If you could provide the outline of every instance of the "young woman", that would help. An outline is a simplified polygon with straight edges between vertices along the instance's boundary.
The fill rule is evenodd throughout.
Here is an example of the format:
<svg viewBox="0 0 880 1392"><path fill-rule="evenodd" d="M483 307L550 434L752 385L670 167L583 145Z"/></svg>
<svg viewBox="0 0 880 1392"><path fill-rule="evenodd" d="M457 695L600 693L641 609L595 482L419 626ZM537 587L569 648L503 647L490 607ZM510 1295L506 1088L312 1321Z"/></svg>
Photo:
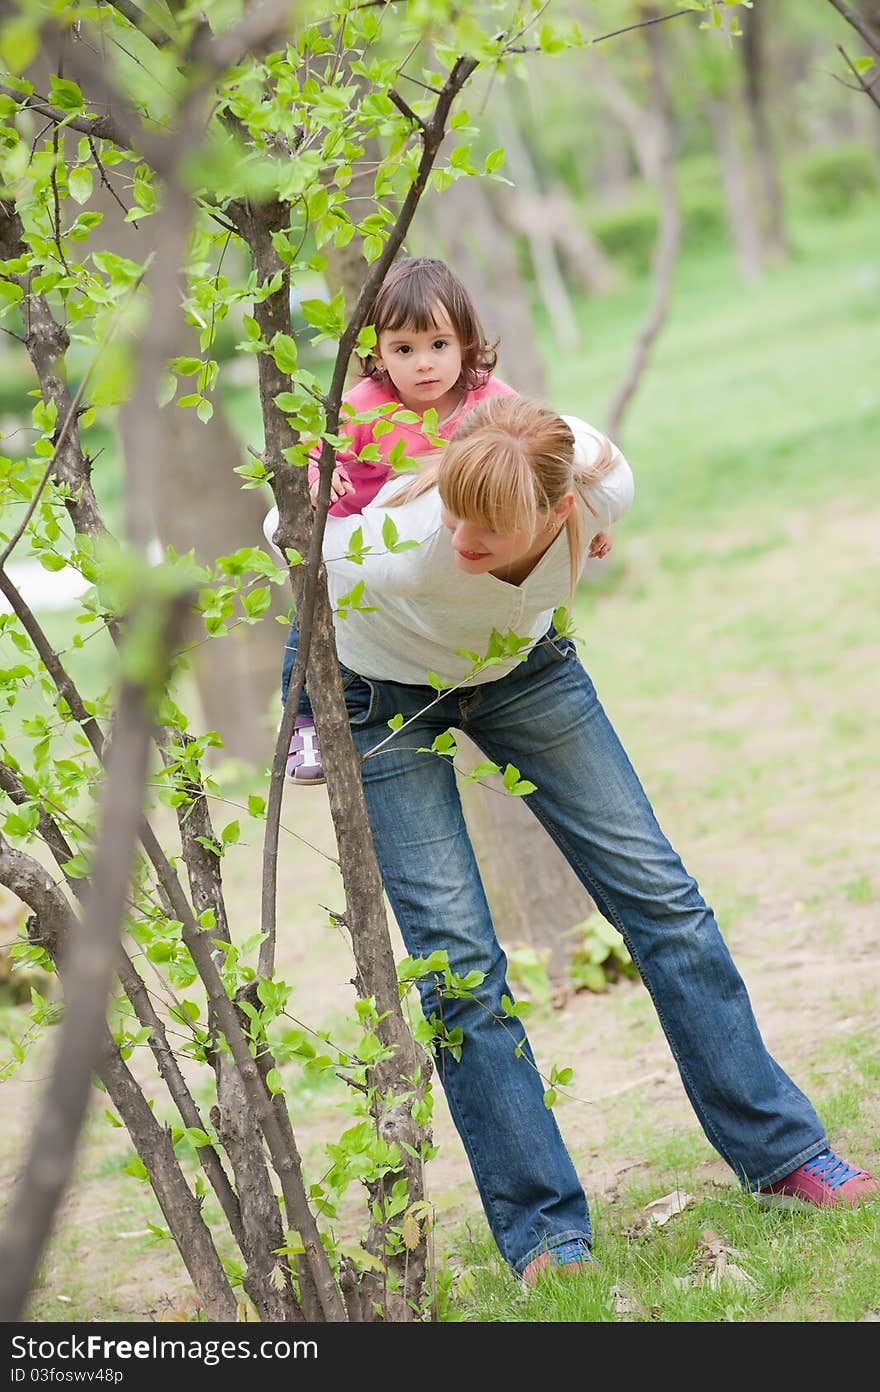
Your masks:
<svg viewBox="0 0 880 1392"><path fill-rule="evenodd" d="M522 1025L504 1015L505 959L495 934L448 759L425 751L448 728L464 730L498 766L513 764L537 788L524 800L549 832L605 917L620 930L654 1004L693 1108L706 1135L747 1191L768 1202L852 1206L880 1189L879 1181L834 1155L813 1105L767 1052L744 985L707 904L666 838L569 638L557 636L551 616L570 599L593 536L616 521L632 501L632 477L624 457L587 425L521 398L497 397L478 404L437 457L404 490L392 479L359 517L329 519L323 551L334 601L363 579L363 607L337 619L336 638L353 738L360 753L371 829L385 888L410 955L423 957L443 948L454 973L482 972L475 999L444 997L439 976L419 983L423 1010L464 1035L459 1062L441 1047L435 1060L498 1247L511 1268L529 1282L548 1269L577 1274L589 1263L592 1237L586 1198L553 1118ZM388 516L414 548L390 554L382 532ZM357 525L368 548L358 565L346 560L347 538ZM390 734L388 722L396 715L404 724Z"/></svg>

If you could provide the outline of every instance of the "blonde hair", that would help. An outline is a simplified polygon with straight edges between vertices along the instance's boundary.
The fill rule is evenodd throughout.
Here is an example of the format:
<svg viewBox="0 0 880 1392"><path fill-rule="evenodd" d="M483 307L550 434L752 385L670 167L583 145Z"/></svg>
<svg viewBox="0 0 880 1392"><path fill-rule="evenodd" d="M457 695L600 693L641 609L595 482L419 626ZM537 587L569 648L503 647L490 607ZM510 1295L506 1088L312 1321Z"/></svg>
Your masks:
<svg viewBox="0 0 880 1392"><path fill-rule="evenodd" d="M581 458L571 428L559 415L540 404L523 397L499 396L482 401L465 417L446 446L423 457L419 473L385 504L391 506L402 504L437 486L443 504L456 517L505 536L524 531L535 536L541 514L551 511L567 493L573 492L594 516L598 516L586 493L611 469L616 455L609 441L595 430L590 433L597 446L588 462ZM583 567L584 521L576 502L565 522L570 560L570 600Z"/></svg>

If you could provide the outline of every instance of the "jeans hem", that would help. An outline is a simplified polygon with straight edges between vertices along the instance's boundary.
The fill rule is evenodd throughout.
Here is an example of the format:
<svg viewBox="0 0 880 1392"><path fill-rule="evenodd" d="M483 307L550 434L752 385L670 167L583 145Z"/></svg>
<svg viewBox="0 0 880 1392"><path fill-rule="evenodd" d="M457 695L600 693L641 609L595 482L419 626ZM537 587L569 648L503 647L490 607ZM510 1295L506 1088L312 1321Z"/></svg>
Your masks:
<svg viewBox="0 0 880 1392"><path fill-rule="evenodd" d="M829 1140L825 1137L805 1148L794 1157L783 1165L770 1172L768 1176L752 1183L744 1178L742 1182L745 1193L756 1193L790 1174L795 1170L824 1151L830 1148Z"/></svg>
<svg viewBox="0 0 880 1392"><path fill-rule="evenodd" d="M536 1257L542 1253L555 1247L571 1241L579 1240L584 1242L588 1248L592 1248L592 1235L589 1231L571 1230L565 1230L548 1234L515 1265L516 1274L521 1276L526 1266Z"/></svg>

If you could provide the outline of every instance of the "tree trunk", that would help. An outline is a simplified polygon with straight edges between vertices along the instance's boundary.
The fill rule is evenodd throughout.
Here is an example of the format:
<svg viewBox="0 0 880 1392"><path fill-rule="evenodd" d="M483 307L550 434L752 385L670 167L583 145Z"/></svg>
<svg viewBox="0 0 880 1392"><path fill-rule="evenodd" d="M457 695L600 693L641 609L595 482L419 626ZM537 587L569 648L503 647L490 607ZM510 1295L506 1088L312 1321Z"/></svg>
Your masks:
<svg viewBox="0 0 880 1392"><path fill-rule="evenodd" d="M419 244L431 254L445 255L471 294L490 339L500 333L499 375L522 394L540 396L545 388L545 371L535 339L527 290L523 286L512 240L498 222L484 188L476 179L461 179L440 195L428 195L423 201L415 222Z"/></svg>
<svg viewBox="0 0 880 1392"><path fill-rule="evenodd" d="M561 348L575 349L580 343L580 333L568 291L557 260L553 225L546 208L537 174L519 129L508 95L497 103L495 114L499 134L505 148L508 170L517 187L515 191L505 189L502 194L521 200L530 212L520 225L527 241L535 286Z"/></svg>
<svg viewBox="0 0 880 1392"><path fill-rule="evenodd" d="M671 117L665 75L665 40L662 33L663 25L654 22L644 31L651 58L652 114L643 124L647 128L640 143L640 159L654 170L660 201L660 223L652 263L652 296L648 314L638 337L630 365L609 409L608 432L612 439L618 439L624 413L636 390L647 363L651 348L665 321L671 293L672 279L680 245L681 223L678 194L673 164ZM644 19L657 14L653 7L645 7Z"/></svg>
<svg viewBox="0 0 880 1392"><path fill-rule="evenodd" d="M599 296L611 293L619 284L618 272L599 241L591 232L578 208L562 184L553 182L548 188L545 200L546 214L552 226L555 239L561 256L567 269L577 284L590 295Z"/></svg>
<svg viewBox="0 0 880 1392"><path fill-rule="evenodd" d="M766 56L763 3L743 12L743 46L742 51L745 73L745 94L746 108L751 129L758 177L762 258L764 262L782 259L788 251L784 228L782 195L775 154L766 115L764 74Z"/></svg>
<svg viewBox="0 0 880 1392"><path fill-rule="evenodd" d="M174 447L164 450L158 463L159 485L154 501L154 521L160 541L182 553L194 548L197 560L208 562L248 546L265 546L262 524L268 506L261 490L243 490L234 469L244 461L243 447L218 408L208 423L201 422L193 409L180 410L170 405L165 411L176 411ZM260 764L267 763L274 745L275 714L280 713L280 628L270 616L284 611L288 604L281 591L273 586L273 600L267 615L257 625L240 624L219 642L203 640L193 649L191 660L206 727L217 731L223 740L225 755Z"/></svg>
<svg viewBox="0 0 880 1392"><path fill-rule="evenodd" d="M497 775L476 783L459 778L458 785L469 835L477 853L482 881L498 936L508 955L523 946L533 949L545 965L549 981L551 1004L560 1008L569 997L568 964L578 927L595 909L592 901L555 845L520 798L507 794ZM462 768L472 769L486 757L464 733L455 731Z"/></svg>
<svg viewBox="0 0 880 1392"><path fill-rule="evenodd" d="M731 239L738 271L741 278L748 283L758 279L762 268L761 233L754 214L746 169L736 140L730 103L722 97L708 99L707 110L715 141Z"/></svg>

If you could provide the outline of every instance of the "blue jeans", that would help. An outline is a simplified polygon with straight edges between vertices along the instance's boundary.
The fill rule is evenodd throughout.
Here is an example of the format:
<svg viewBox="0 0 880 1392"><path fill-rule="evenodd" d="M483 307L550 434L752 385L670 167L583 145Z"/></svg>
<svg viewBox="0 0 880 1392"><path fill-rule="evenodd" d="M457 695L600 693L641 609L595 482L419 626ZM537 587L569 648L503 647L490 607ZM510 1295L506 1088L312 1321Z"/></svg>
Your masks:
<svg viewBox="0 0 880 1392"><path fill-rule="evenodd" d="M621 932L654 1004L692 1106L708 1140L734 1171L744 1190L756 1190L780 1178L827 1147L824 1129L810 1102L766 1051L746 989L708 907L664 834L570 640L548 635L511 674L486 684L460 689L437 700L433 688L367 680L344 668L342 674L353 739L362 757L367 808L383 883L409 954L422 957L442 948L456 974L484 973L473 1000L443 997L436 978L420 982L422 1009L464 1034L459 1063L443 1048L435 1061L499 1251L517 1273L542 1249L577 1237L592 1242L587 1201L544 1094L522 1024L503 1015L502 995L513 997L460 805L454 771L447 759L418 751L449 727L461 729L498 765L514 764L537 789L525 798L607 920ZM398 712L406 719L424 711L371 757L369 752L390 734L387 721Z"/></svg>

